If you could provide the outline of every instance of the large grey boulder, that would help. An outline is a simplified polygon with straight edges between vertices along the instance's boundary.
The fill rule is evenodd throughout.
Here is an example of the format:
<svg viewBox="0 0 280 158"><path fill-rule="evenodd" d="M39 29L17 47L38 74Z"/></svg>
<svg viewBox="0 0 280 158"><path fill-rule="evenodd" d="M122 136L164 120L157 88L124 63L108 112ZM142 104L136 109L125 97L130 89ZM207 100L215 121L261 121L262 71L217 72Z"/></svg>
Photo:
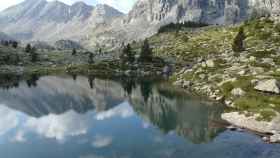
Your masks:
<svg viewBox="0 0 280 158"><path fill-rule="evenodd" d="M279 89L280 85L279 82L275 79L269 79L271 80L259 81L258 84L253 88L260 91L273 93L280 94L280 87Z"/></svg>

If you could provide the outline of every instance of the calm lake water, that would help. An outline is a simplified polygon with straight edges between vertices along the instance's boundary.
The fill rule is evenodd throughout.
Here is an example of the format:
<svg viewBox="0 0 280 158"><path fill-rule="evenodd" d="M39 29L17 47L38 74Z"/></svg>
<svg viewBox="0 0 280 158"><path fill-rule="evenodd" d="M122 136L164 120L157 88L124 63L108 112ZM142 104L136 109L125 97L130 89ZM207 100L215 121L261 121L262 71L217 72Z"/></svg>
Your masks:
<svg viewBox="0 0 280 158"><path fill-rule="evenodd" d="M118 81L104 80L92 77L82 77L50 76L42 77L32 76L25 80L15 77L0 78L2 85L0 91L0 152L1 158L280 158L280 144L266 144L258 137L250 133L229 131L223 128L220 116L223 111L223 107L193 97L163 82L154 82L147 80L136 81L128 78L119 79Z"/></svg>

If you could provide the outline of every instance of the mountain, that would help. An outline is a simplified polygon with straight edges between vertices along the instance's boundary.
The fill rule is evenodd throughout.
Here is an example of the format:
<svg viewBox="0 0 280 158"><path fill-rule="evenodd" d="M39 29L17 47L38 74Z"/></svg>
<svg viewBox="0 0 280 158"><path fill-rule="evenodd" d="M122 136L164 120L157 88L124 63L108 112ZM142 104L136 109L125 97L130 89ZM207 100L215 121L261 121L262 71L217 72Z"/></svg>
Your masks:
<svg viewBox="0 0 280 158"><path fill-rule="evenodd" d="M98 5L94 7L86 4L82 2L75 3L71 6L58 1L53 1L49 2L45 0L27 0L19 4L11 7L5 10L0 13L0 25L1 31L5 32L14 37L20 40L28 41L35 40L47 41L53 43L58 40L65 39L70 39L78 41L84 40L89 32L97 27L102 24L110 23L111 19L124 15L122 13L113 8L106 5Z"/></svg>
<svg viewBox="0 0 280 158"><path fill-rule="evenodd" d="M138 0L130 12L124 17L114 21L104 32L93 32L90 38L90 43L105 43L108 45L117 45L123 42L130 42L133 40L139 40L150 36L156 33L161 26L171 23L190 21L200 22L212 24L227 24L238 23L250 18L252 16L272 15L276 17L280 15L280 1L276 0L155 0Z"/></svg>
<svg viewBox="0 0 280 158"><path fill-rule="evenodd" d="M18 83L19 88L12 88L7 90L1 89L0 92L0 103L8 107L25 113L31 116L36 117L41 117L50 114L60 114L70 110L73 110L79 113L85 113L91 110L101 111L105 111L120 104L124 101L124 92L119 84L115 82L107 81L96 79L91 80L87 78L83 77L77 77L75 81L69 78L49 76L50 77L43 77L39 79L34 77L26 81L26 83L23 81ZM91 89L89 81L93 85Z"/></svg>
<svg viewBox="0 0 280 158"><path fill-rule="evenodd" d="M78 2L70 6L58 1L47 2L46 0L27 0L17 5L9 8L0 13L0 30L8 34L17 39L28 41L35 40L47 41L53 43L58 40L65 39L70 39L82 43L84 46L92 48L97 46L108 47L117 46L124 42L128 42L145 38L156 33L161 26L171 23L190 21L202 22L212 24L228 24L237 23L247 19L252 16L257 16L270 14L276 16L280 16L280 1L276 0L138 0L130 12L126 15L109 6L105 5L90 6L82 2Z"/></svg>
<svg viewBox="0 0 280 158"><path fill-rule="evenodd" d="M82 46L78 43L74 41L68 40L60 40L56 41L54 45L56 49L63 50L67 50L78 49L82 49Z"/></svg>

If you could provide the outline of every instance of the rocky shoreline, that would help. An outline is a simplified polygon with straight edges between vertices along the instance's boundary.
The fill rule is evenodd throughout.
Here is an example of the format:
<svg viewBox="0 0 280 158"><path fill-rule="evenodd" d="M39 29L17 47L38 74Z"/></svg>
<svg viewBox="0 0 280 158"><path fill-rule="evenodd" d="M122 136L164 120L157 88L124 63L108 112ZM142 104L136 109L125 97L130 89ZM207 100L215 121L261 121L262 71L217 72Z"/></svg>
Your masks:
<svg viewBox="0 0 280 158"><path fill-rule="evenodd" d="M181 58L186 58L188 62L183 63L184 66L179 67L172 77L172 81L174 85L222 103L230 109L221 116L224 120L237 127L243 128L260 133L264 133L264 140L273 143L280 143L280 115L279 111L280 107L280 51L279 47L280 31L277 29L279 24L268 19L262 19L245 23L237 27L202 31L191 36L188 42L189 46L184 48L184 53L177 55ZM231 43L238 27L244 27L246 38L244 42L245 49L237 53L232 50ZM187 50L196 45L197 49ZM199 52L203 50L209 52ZM185 52L189 52L187 55Z"/></svg>

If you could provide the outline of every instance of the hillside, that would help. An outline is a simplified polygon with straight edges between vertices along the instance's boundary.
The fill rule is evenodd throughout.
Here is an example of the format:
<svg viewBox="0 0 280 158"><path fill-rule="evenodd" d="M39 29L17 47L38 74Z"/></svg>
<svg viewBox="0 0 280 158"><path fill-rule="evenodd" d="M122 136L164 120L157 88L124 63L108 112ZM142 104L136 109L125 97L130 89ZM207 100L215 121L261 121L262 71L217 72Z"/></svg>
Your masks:
<svg viewBox="0 0 280 158"><path fill-rule="evenodd" d="M196 29L184 29L164 32L153 36L149 39L150 44L154 47L154 51L157 56L165 57L166 59L176 61L176 72L172 78L174 85L182 87L196 93L205 95L211 99L223 102L230 108L232 113L224 114L224 119L238 126L246 127L252 130L270 133L277 128L273 126L279 121L280 103L280 48L280 24L271 20L263 17L261 20L253 20L236 26L218 27L213 26ZM233 41L241 27L244 28L245 38L244 43L245 49L240 52L233 52L232 47ZM240 114L233 113L234 111L246 113L247 118ZM137 45L134 45L134 49L137 49ZM265 122L270 120L270 124ZM259 120L256 122L251 120Z"/></svg>

